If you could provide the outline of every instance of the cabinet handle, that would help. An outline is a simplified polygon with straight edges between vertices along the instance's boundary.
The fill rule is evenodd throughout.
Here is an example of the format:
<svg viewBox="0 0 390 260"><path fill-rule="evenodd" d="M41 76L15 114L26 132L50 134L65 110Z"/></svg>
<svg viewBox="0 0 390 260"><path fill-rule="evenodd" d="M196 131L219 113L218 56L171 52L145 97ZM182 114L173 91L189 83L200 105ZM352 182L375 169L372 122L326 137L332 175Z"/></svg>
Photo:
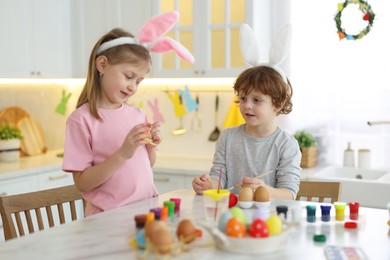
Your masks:
<svg viewBox="0 0 390 260"><path fill-rule="evenodd" d="M168 177L159 177L155 176L154 180L160 182L169 182L170 180L170 178Z"/></svg>
<svg viewBox="0 0 390 260"><path fill-rule="evenodd" d="M1 191L0 196L7 196L7 193L6 192L2 192Z"/></svg>
<svg viewBox="0 0 390 260"><path fill-rule="evenodd" d="M67 178L68 176L68 174L66 173L62 173L62 174L54 176L50 176L49 179L51 181L60 179Z"/></svg>

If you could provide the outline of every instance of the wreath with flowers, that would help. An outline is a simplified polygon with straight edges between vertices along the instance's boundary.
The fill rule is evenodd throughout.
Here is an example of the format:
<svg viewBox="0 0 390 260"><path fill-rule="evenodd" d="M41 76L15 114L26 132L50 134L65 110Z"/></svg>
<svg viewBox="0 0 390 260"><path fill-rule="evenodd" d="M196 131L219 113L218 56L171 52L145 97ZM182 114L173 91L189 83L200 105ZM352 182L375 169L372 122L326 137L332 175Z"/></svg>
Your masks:
<svg viewBox="0 0 390 260"><path fill-rule="evenodd" d="M336 23L337 31L340 40L344 39L344 38L348 40L356 40L361 39L369 33L373 24L375 18L375 14L371 8L371 7L366 1L360 0L347 0L343 3L339 3L338 6L338 13L336 14L334 19ZM352 35L345 32L345 30L342 26L341 18L343 10L350 4L357 4L359 8L363 15L362 19L368 22L366 27L356 35Z"/></svg>

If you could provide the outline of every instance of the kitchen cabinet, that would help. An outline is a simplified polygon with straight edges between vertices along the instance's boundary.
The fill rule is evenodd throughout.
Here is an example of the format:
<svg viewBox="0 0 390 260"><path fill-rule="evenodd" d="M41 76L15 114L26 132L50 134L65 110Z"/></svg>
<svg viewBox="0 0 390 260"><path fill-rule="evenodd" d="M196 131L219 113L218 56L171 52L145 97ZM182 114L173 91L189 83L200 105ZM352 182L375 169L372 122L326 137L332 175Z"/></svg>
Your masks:
<svg viewBox="0 0 390 260"><path fill-rule="evenodd" d="M195 176L180 175L176 174L164 173L155 172L154 175L154 182L158 190L159 194L161 194L175 190L182 189L192 189L192 181L194 177Z"/></svg>
<svg viewBox="0 0 390 260"><path fill-rule="evenodd" d="M253 1L243 0L216 0L194 1L153 0L154 14L163 13L173 10L177 10L180 14L180 19L178 23L167 35L179 41L191 51L195 58L195 63L192 65L181 59L173 52L168 53L161 55L154 55L154 60L152 73L154 77L235 77L242 71L245 66L239 47L239 28L242 23L252 24Z"/></svg>
<svg viewBox="0 0 390 260"><path fill-rule="evenodd" d="M70 38L70 0L53 1L49 0L14 0L12 1L1 1L0 6L0 33L2 36L0 43L0 48L2 60L0 67L0 77L24 78L29 77L71 77Z"/></svg>
<svg viewBox="0 0 390 260"><path fill-rule="evenodd" d="M72 37L72 56L73 60L72 65L73 72L72 73L74 77L87 77L89 57L95 43L106 33L114 28L119 27L137 36L140 29L151 15L151 1L128 0L124 1L118 0L113 0L109 1L103 0L85 0L81 1L71 1L71 15Z"/></svg>

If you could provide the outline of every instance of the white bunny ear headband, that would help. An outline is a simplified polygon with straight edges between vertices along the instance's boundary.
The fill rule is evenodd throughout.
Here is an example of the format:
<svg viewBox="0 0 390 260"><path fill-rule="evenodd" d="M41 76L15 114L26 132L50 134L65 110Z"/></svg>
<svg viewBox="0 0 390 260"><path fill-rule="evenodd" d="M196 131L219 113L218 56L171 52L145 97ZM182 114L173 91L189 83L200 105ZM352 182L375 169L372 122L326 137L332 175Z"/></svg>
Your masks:
<svg viewBox="0 0 390 260"><path fill-rule="evenodd" d="M291 41L291 25L287 24L282 27L275 35L269 53L269 63L264 63L260 62L260 47L257 40L253 30L248 24L242 24L240 28L240 46L241 52L246 63L254 67L259 66L265 66L270 67L274 69L280 74L286 84L287 82L287 78L284 71L278 66L286 57L288 54Z"/></svg>
<svg viewBox="0 0 390 260"><path fill-rule="evenodd" d="M172 50L176 52L181 58L193 64L195 59L191 53L182 44L175 40L169 37L163 37L163 35L173 28L179 18L179 13L176 11L172 11L167 13L153 17L141 28L138 39L129 37L122 37L105 42L99 46L97 51L97 55L110 48L126 44L138 44L143 46L150 51L158 53L164 53Z"/></svg>

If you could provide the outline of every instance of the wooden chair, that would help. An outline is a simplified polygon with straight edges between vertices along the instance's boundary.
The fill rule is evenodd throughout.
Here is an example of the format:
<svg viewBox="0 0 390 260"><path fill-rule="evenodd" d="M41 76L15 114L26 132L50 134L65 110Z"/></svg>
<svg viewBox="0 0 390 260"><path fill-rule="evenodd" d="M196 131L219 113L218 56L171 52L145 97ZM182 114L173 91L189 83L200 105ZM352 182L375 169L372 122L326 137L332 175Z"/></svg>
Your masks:
<svg viewBox="0 0 390 260"><path fill-rule="evenodd" d="M49 227L55 226L55 220L58 224L58 219L52 216L58 213L59 223L64 224L66 219L65 214L64 207L70 209L70 212L72 221L77 220L76 206L75 202L82 199L81 192L73 185L29 193L0 197L0 211L3 223L5 239L6 240L26 235L25 234L23 223L27 223L28 233L34 233L34 222L37 223L39 230L45 229L44 220L47 220ZM42 216L41 208L45 210L43 215L47 214L46 218ZM57 205L54 211L54 214L51 206ZM34 210L36 218L34 218L31 214ZM80 218L84 217L84 212L81 216L77 216ZM17 230L13 218L14 217L17 226ZM69 207L67 205L69 202Z"/></svg>
<svg viewBox="0 0 390 260"><path fill-rule="evenodd" d="M340 190L341 187L340 182L325 182L305 181L301 181L300 184L300 188L297 195L296 200L301 200L302 197L306 197L308 202L309 201L315 201L314 198L318 198L318 202L324 202L326 198L330 198L330 202L332 203L339 200Z"/></svg>

